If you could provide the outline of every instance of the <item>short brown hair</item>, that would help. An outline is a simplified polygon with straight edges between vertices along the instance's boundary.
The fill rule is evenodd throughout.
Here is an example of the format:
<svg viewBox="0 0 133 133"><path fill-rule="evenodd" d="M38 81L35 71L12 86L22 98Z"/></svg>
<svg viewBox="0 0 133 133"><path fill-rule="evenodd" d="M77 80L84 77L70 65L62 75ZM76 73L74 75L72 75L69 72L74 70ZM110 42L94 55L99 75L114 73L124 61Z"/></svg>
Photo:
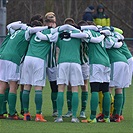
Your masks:
<svg viewBox="0 0 133 133"><path fill-rule="evenodd" d="M66 18L64 21L64 24L67 24L74 25L75 23L74 19L70 18Z"/></svg>
<svg viewBox="0 0 133 133"><path fill-rule="evenodd" d="M49 12L45 14L45 22L56 22L56 18L55 13L51 12Z"/></svg>
<svg viewBox="0 0 133 133"><path fill-rule="evenodd" d="M96 24L92 21L87 21L88 25L95 25L96 27Z"/></svg>
<svg viewBox="0 0 133 133"><path fill-rule="evenodd" d="M30 23L32 27L37 26L43 26L43 23L41 21L35 20Z"/></svg>
<svg viewBox="0 0 133 133"><path fill-rule="evenodd" d="M39 14L34 15L30 20L30 23L35 20L37 20L41 22L42 24L43 22L43 16Z"/></svg>
<svg viewBox="0 0 133 133"><path fill-rule="evenodd" d="M79 26L89 25L88 24L86 21L82 20L81 19L78 23L78 27Z"/></svg>

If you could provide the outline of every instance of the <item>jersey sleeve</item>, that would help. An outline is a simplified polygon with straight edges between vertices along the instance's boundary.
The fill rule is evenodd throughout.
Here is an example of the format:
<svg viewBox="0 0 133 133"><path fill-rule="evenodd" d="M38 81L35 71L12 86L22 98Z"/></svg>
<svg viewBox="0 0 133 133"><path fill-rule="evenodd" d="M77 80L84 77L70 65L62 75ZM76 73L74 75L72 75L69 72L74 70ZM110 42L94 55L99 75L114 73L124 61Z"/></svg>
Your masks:
<svg viewBox="0 0 133 133"><path fill-rule="evenodd" d="M93 37L91 32L89 31L91 30L83 30L83 34L84 33L88 34L88 38L85 38L82 40L88 43L90 42L91 37Z"/></svg>
<svg viewBox="0 0 133 133"><path fill-rule="evenodd" d="M119 39L117 40L124 40L124 36L121 34L117 32L114 32L116 37Z"/></svg>
<svg viewBox="0 0 133 133"><path fill-rule="evenodd" d="M11 36L15 31L14 29L10 28L8 31L8 32Z"/></svg>
<svg viewBox="0 0 133 133"><path fill-rule="evenodd" d="M40 32L37 32L36 35L40 40L43 40L56 43L58 38L58 32L54 34L44 34Z"/></svg>
<svg viewBox="0 0 133 133"><path fill-rule="evenodd" d="M105 42L105 47L108 49L112 48L115 44L117 42L114 37L110 36L108 37L106 37Z"/></svg>
<svg viewBox="0 0 133 133"><path fill-rule="evenodd" d="M47 27L49 26L36 26L38 27L34 27L30 28L30 34L33 34L39 31L41 31L49 28Z"/></svg>
<svg viewBox="0 0 133 133"><path fill-rule="evenodd" d="M25 38L28 42L29 41L31 36L30 32L30 28L27 28L26 32L25 30Z"/></svg>
<svg viewBox="0 0 133 133"><path fill-rule="evenodd" d="M7 25L7 29L9 30L11 28L15 30L20 28L21 24L22 24L21 21L15 21L17 22L13 22Z"/></svg>
<svg viewBox="0 0 133 133"><path fill-rule="evenodd" d="M92 25L88 25L86 26L81 26L81 30L87 30L85 29L90 30L98 31L99 30L97 26Z"/></svg>
<svg viewBox="0 0 133 133"><path fill-rule="evenodd" d="M101 35L97 37L92 37L90 38L90 42L98 44L97 43L103 42L102 41L104 40L105 36L103 35Z"/></svg>
<svg viewBox="0 0 133 133"><path fill-rule="evenodd" d="M88 38L90 36L86 33L81 32L79 33L70 33L70 36L73 38L80 38L78 39Z"/></svg>
<svg viewBox="0 0 133 133"><path fill-rule="evenodd" d="M60 26L58 29L59 33L61 31L67 30L70 31L74 30L81 31L79 29L75 28L75 27L68 24L67 24Z"/></svg>
<svg viewBox="0 0 133 133"><path fill-rule="evenodd" d="M59 32L55 32L57 33L52 34L49 36L48 37L50 41L51 42L52 42L56 43L58 40Z"/></svg>

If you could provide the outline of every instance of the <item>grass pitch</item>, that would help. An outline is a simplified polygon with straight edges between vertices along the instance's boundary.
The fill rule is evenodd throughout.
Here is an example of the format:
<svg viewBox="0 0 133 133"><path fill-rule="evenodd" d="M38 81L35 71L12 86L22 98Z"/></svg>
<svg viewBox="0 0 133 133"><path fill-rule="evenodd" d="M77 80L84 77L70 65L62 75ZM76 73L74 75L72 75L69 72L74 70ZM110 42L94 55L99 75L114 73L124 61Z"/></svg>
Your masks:
<svg viewBox="0 0 133 133"><path fill-rule="evenodd" d="M131 87L126 89L126 99L123 113L124 117L124 120L119 123L91 123L93 124L87 123L71 123L71 118L64 118L64 122L62 123L54 123L54 118L50 115L52 115L52 106L50 98L50 91L51 93L50 87L48 82L47 81L45 88L44 86L43 95L43 107L42 112L48 122L45 123L41 122L35 122L34 120L35 116L35 112L34 93L34 89L32 89L30 96L30 112L33 117L33 120L31 121L15 120L0 119L0 133L133 133L133 82L132 85L130 86ZM90 92L89 95L88 103L86 111L86 115L89 116L90 112L89 106L90 98ZM66 98L66 93L65 96L65 100L64 104L63 113L64 115L67 111ZM18 89L17 110L20 111L19 92L19 90ZM80 95L80 88L79 90L79 106L77 115L79 116L80 108L81 104Z"/></svg>

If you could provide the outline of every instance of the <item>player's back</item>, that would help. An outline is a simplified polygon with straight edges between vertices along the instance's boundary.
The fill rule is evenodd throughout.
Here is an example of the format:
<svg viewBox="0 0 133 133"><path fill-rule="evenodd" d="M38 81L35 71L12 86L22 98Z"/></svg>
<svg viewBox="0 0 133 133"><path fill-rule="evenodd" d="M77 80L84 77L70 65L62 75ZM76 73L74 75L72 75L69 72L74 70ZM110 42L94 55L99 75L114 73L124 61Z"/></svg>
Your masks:
<svg viewBox="0 0 133 133"><path fill-rule="evenodd" d="M58 43L56 43L60 50L59 56L58 63L69 62L73 62L81 64L80 57L80 49L81 39L73 38L67 38L69 39L63 38L64 39L59 38L57 42ZM76 33L79 31L69 31L70 33L73 32L71 33Z"/></svg>

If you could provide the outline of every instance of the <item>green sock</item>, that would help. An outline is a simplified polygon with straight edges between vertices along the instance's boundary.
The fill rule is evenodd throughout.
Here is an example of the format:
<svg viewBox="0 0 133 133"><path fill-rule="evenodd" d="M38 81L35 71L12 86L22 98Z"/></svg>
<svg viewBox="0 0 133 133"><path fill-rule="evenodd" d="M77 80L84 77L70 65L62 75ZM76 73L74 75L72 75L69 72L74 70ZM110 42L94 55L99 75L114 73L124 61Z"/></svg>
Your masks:
<svg viewBox="0 0 133 133"><path fill-rule="evenodd" d="M82 107L81 111L85 111L88 99L88 92L82 92L81 97L81 105Z"/></svg>
<svg viewBox="0 0 133 133"><path fill-rule="evenodd" d="M24 113L28 113L29 111L29 97L30 91L28 90L23 90L22 98L23 110L24 108Z"/></svg>
<svg viewBox="0 0 133 133"><path fill-rule="evenodd" d="M64 92L58 92L57 99L57 105L58 117L61 117L62 115L62 110L64 102Z"/></svg>
<svg viewBox="0 0 133 133"><path fill-rule="evenodd" d="M123 95L121 94L115 94L115 108L116 114L120 115L122 107L123 99Z"/></svg>
<svg viewBox="0 0 133 133"><path fill-rule="evenodd" d="M110 114L110 93L109 92L105 92L104 94L103 92L103 108L104 112L103 110L104 114L104 118L109 118Z"/></svg>
<svg viewBox="0 0 133 133"><path fill-rule="evenodd" d="M71 91L67 91L67 103L68 111L71 111L72 109L72 92Z"/></svg>
<svg viewBox="0 0 133 133"><path fill-rule="evenodd" d="M20 93L20 98L21 110L21 111L25 110L23 108L22 98L23 90L21 90Z"/></svg>
<svg viewBox="0 0 133 133"><path fill-rule="evenodd" d="M7 113L7 105L8 99L9 89L8 87L5 91L4 101L3 106L3 113Z"/></svg>
<svg viewBox="0 0 133 133"><path fill-rule="evenodd" d="M71 116L76 118L77 117L76 113L77 115L78 105L78 92L73 92L72 95L72 113L74 114Z"/></svg>
<svg viewBox="0 0 133 133"><path fill-rule="evenodd" d="M99 100L98 96L99 98L98 93L99 92L92 92L91 95L91 99L90 103L91 111L90 119L92 119L96 118L96 111L98 106Z"/></svg>
<svg viewBox="0 0 133 133"><path fill-rule="evenodd" d="M36 114L41 114L42 110L42 90L36 90L35 93L35 98L36 110Z"/></svg>
<svg viewBox="0 0 133 133"><path fill-rule="evenodd" d="M57 101L56 103L57 99L57 92L51 92L51 97L53 109L53 111L57 111Z"/></svg>
<svg viewBox="0 0 133 133"><path fill-rule="evenodd" d="M124 107L126 95L125 94L125 88L123 88L123 91L122 95L123 93L123 98L122 109L120 115L122 115L122 111Z"/></svg>
<svg viewBox="0 0 133 133"><path fill-rule="evenodd" d="M10 115L14 115L16 112L16 108L15 110L16 106L16 102L17 96L15 93L10 93L10 91L8 96L9 106L9 113Z"/></svg>
<svg viewBox="0 0 133 133"><path fill-rule="evenodd" d="M0 94L0 115L4 114L3 113L3 109L4 97L5 97L4 94Z"/></svg>

